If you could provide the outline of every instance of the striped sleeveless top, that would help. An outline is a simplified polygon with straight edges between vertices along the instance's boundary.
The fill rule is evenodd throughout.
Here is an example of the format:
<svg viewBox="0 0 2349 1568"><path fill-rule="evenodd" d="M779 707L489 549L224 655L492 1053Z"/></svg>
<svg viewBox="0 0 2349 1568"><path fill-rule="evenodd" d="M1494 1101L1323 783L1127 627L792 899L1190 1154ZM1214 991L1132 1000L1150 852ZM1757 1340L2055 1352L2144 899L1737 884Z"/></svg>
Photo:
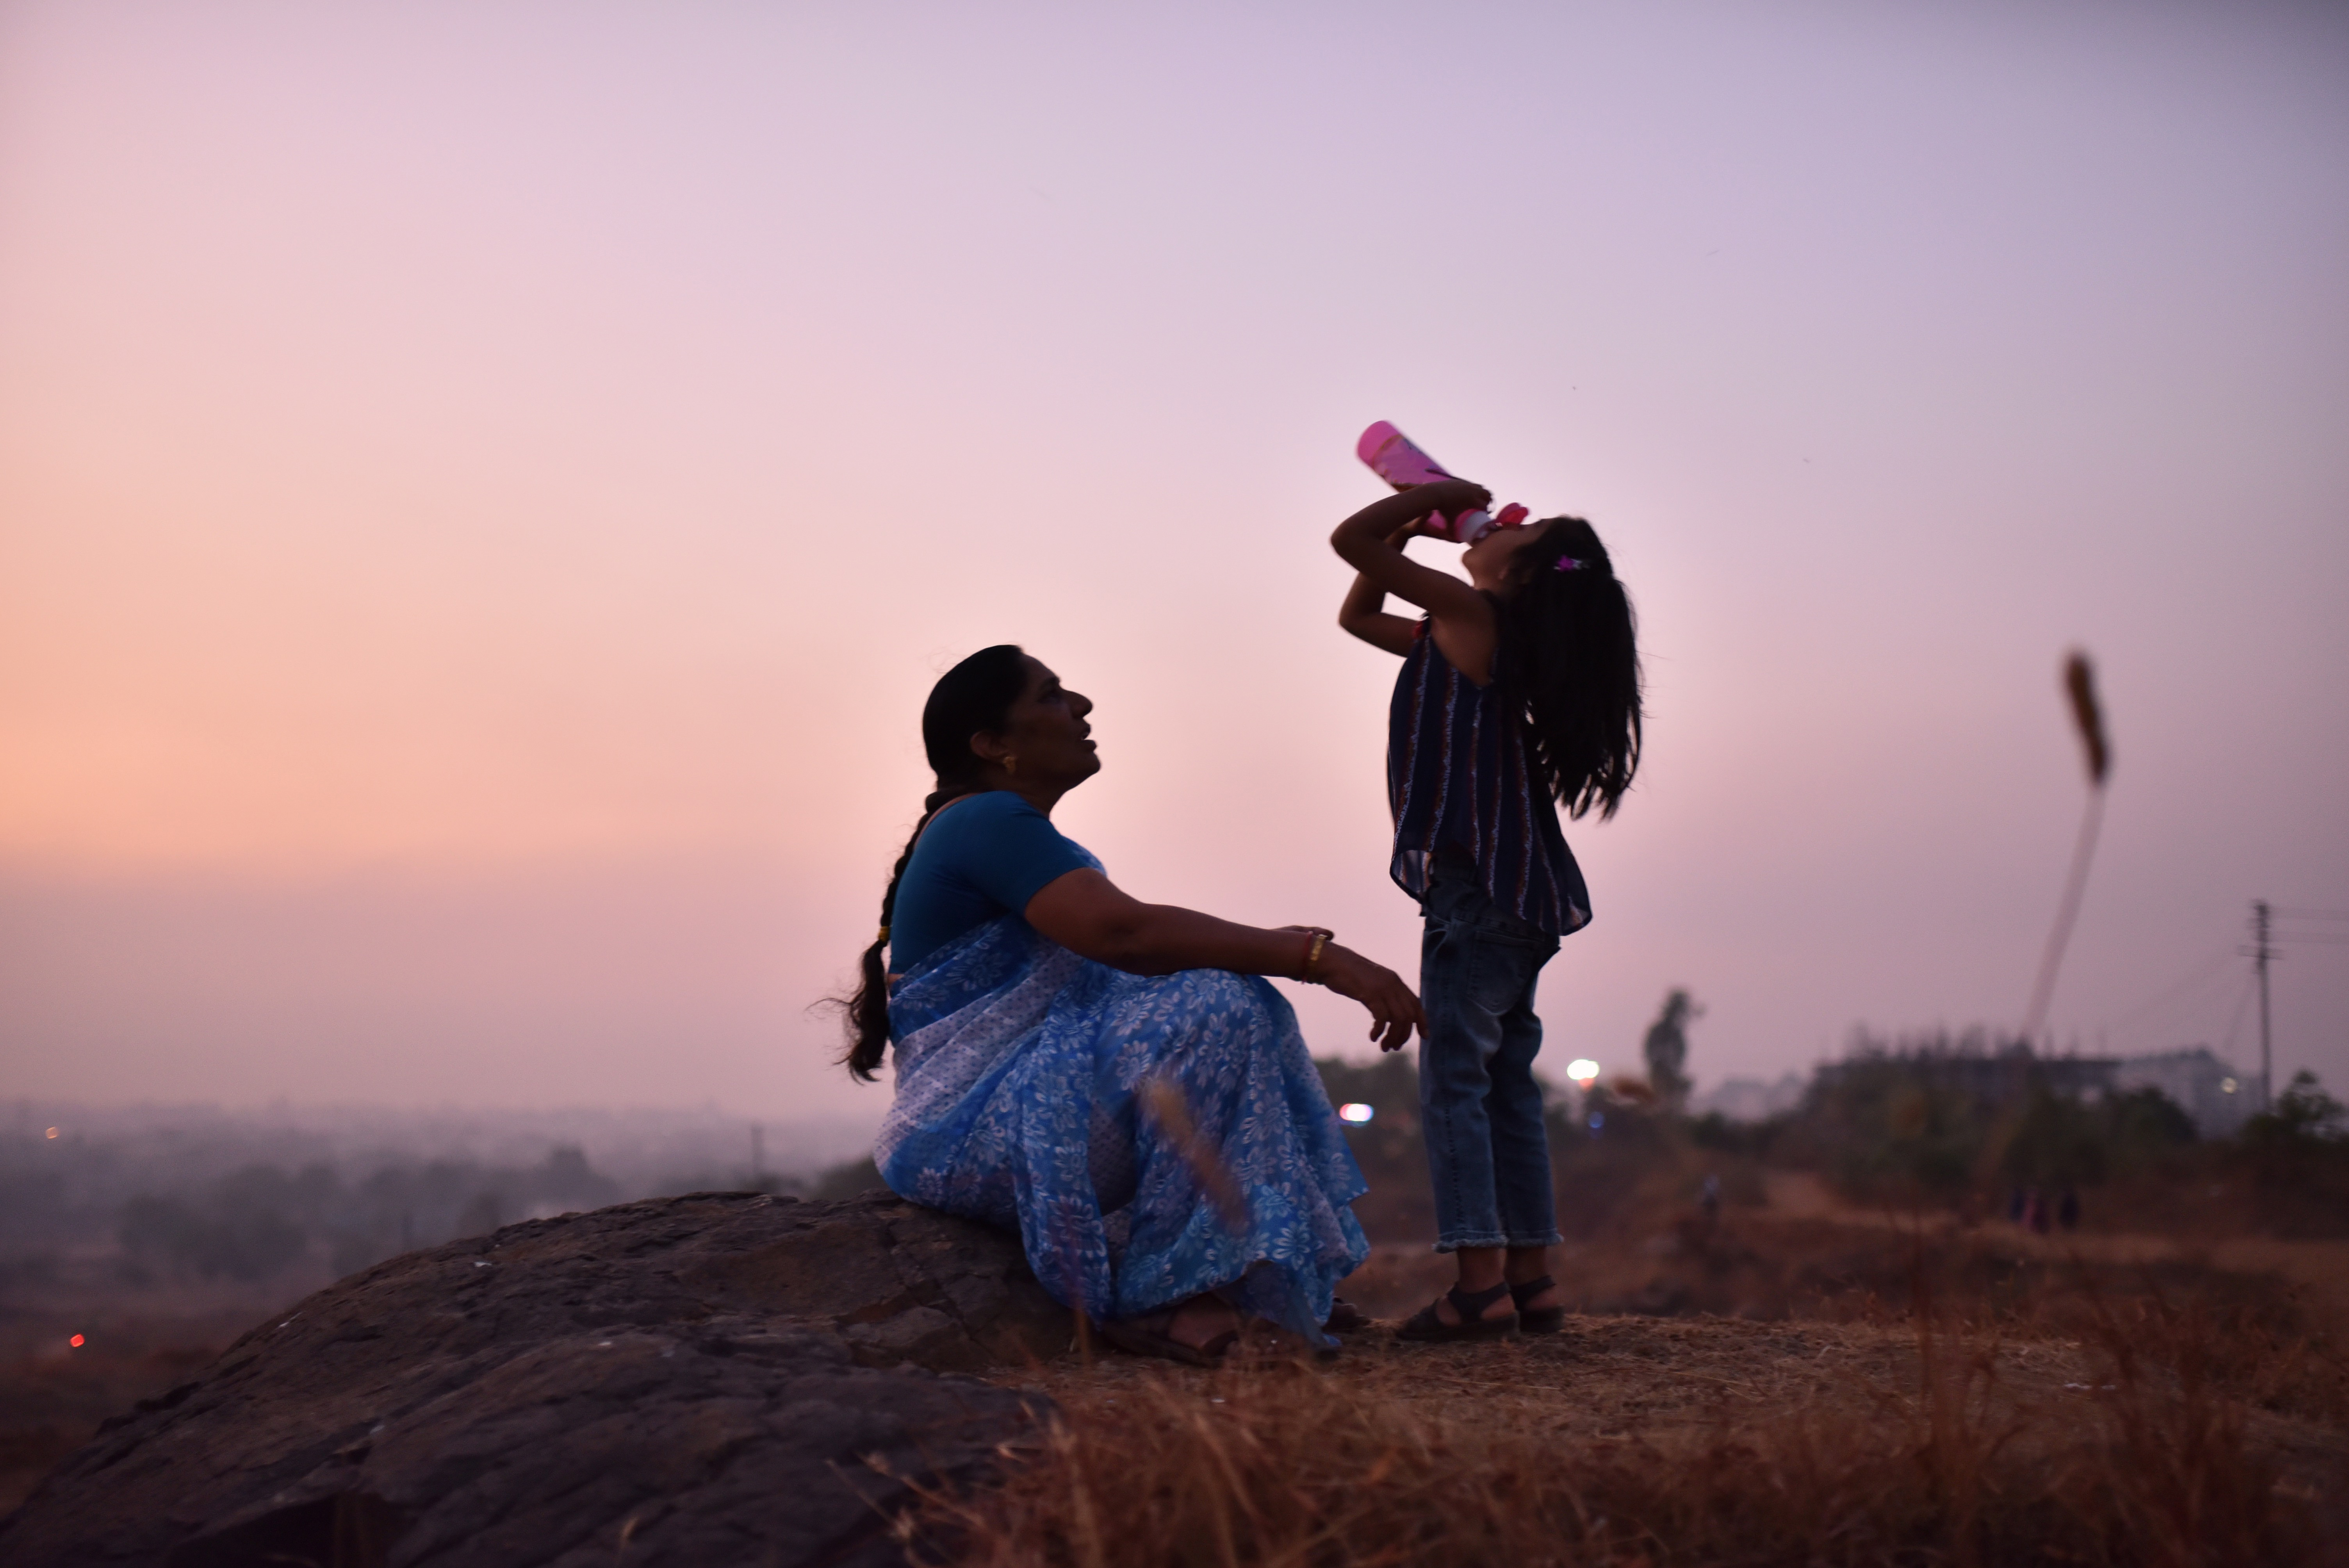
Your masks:
<svg viewBox="0 0 2349 1568"><path fill-rule="evenodd" d="M1504 707L1495 686L1477 687L1444 658L1424 619L1394 688L1390 708L1388 787L1395 830L1391 875L1413 898L1424 898L1439 850L1449 849L1474 861L1481 885L1495 905L1547 933L1561 935L1578 930L1591 920L1588 888L1559 826L1555 802L1535 784L1525 723Z"/></svg>

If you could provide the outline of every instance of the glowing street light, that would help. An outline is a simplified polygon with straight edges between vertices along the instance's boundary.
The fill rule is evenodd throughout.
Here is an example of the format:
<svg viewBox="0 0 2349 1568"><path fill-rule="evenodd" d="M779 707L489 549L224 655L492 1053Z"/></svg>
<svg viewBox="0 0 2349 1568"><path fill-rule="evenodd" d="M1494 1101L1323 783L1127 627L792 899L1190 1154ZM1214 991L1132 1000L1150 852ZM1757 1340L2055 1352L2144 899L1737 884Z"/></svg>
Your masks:
<svg viewBox="0 0 2349 1568"><path fill-rule="evenodd" d="M1578 1058L1569 1063L1567 1071L1568 1077L1579 1086L1587 1088L1599 1075L1600 1068L1597 1061L1588 1058Z"/></svg>
<svg viewBox="0 0 2349 1568"><path fill-rule="evenodd" d="M1361 1102L1349 1102L1339 1106L1336 1112L1341 1120L1350 1124L1367 1124L1372 1120L1375 1113L1373 1106Z"/></svg>

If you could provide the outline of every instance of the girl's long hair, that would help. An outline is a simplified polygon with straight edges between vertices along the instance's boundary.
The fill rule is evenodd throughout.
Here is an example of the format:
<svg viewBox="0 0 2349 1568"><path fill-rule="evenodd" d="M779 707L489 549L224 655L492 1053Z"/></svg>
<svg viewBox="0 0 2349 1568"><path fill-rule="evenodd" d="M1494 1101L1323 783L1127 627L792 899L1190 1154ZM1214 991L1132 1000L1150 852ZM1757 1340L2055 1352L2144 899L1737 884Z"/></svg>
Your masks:
<svg viewBox="0 0 2349 1568"><path fill-rule="evenodd" d="M1637 771L1642 743L1642 679L1632 606L1593 527L1582 518L1556 517L1541 537L1511 562L1511 591L1499 605L1495 678L1512 701L1522 701L1532 739L1531 760L1539 784L1578 820L1596 806L1602 819L1611 817Z"/></svg>
<svg viewBox="0 0 2349 1568"><path fill-rule="evenodd" d="M854 1078L874 1080L889 1042L888 995L885 957L900 882L922 830L944 806L977 789L981 761L968 744L974 733L1002 730L1027 682L1026 656L1018 645L998 644L967 657L939 677L926 701L921 720L925 750L937 783L893 869L881 905L880 934L861 957L859 987L841 1002L849 1046L841 1060Z"/></svg>

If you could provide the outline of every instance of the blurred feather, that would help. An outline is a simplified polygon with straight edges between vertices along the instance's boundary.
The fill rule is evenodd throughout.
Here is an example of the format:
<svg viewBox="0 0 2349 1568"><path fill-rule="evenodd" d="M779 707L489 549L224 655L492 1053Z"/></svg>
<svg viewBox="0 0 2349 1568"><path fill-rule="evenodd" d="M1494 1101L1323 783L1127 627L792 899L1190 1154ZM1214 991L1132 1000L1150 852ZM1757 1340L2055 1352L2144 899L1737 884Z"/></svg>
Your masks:
<svg viewBox="0 0 2349 1568"><path fill-rule="evenodd" d="M2073 717L2085 749L2091 790L2054 923L2044 949L2022 1030L2023 1039L2036 1043L2045 1019L2068 941L2084 897L2085 881L2100 831L2111 753L2090 659L2077 648L2066 657L2063 683Z"/></svg>
<svg viewBox="0 0 2349 1568"><path fill-rule="evenodd" d="M1140 1086L1139 1098L1143 1109L1192 1171L1225 1222L1236 1231L1244 1229L1250 1219L1247 1204L1239 1184L1216 1150L1198 1133L1181 1087L1166 1078L1153 1078Z"/></svg>
<svg viewBox="0 0 2349 1568"><path fill-rule="evenodd" d="M2075 649L2066 661L2064 681L2075 721L2083 739L2092 788L2102 789L2109 772L2111 754L2090 660L2085 653Z"/></svg>

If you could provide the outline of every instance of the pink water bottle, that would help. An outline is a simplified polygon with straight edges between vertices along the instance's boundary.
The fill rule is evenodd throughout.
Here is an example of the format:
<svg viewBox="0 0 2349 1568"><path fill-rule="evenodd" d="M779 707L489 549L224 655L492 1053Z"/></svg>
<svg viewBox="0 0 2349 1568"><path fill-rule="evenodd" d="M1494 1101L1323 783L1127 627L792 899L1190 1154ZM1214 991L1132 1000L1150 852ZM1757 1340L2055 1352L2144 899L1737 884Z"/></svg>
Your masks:
<svg viewBox="0 0 2349 1568"><path fill-rule="evenodd" d="M1358 458L1399 491L1455 477L1406 438L1391 422L1381 421L1369 426L1357 443ZM1432 511L1426 526L1431 533L1456 542L1469 545L1494 529L1519 527L1528 514L1525 507L1511 502L1496 515L1473 509L1450 519Z"/></svg>

